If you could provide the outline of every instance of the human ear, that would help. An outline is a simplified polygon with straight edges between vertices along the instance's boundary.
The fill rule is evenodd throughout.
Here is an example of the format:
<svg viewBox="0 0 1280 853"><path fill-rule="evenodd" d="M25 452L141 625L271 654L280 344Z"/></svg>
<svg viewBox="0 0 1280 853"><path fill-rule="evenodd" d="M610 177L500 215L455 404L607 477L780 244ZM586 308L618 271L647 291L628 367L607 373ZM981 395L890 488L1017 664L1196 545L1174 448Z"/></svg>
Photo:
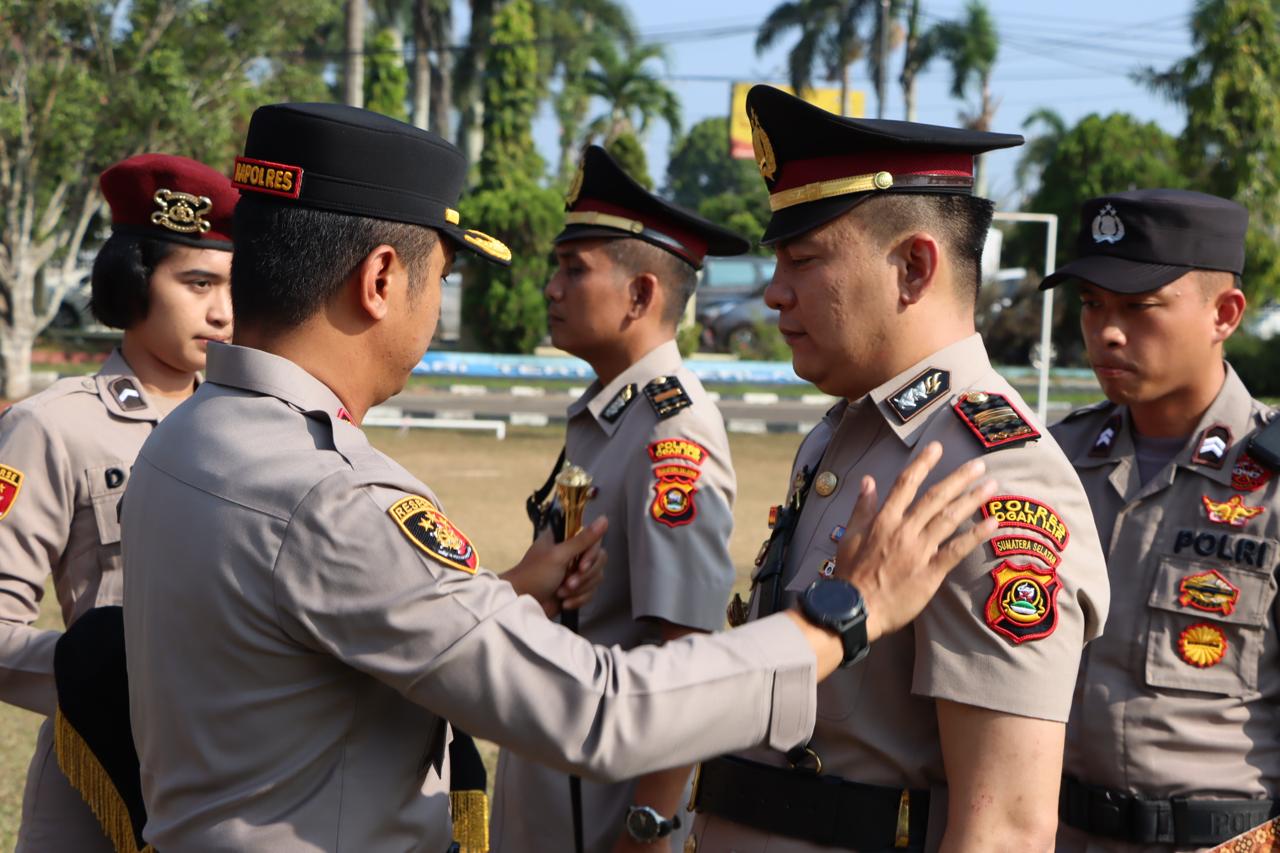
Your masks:
<svg viewBox="0 0 1280 853"><path fill-rule="evenodd" d="M921 231L901 239L890 252L890 262L898 271L899 302L904 305L914 304L920 301L935 281L940 263L940 249L935 238Z"/></svg>

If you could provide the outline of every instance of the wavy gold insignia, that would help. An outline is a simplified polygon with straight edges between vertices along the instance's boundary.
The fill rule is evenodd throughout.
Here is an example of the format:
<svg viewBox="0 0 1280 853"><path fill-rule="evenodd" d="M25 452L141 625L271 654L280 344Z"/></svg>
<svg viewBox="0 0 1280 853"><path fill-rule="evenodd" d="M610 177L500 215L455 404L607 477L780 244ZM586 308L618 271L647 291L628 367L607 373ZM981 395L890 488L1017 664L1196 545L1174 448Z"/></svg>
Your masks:
<svg viewBox="0 0 1280 853"><path fill-rule="evenodd" d="M772 180L776 172L777 166L774 150L768 137L761 125L754 109L749 112L749 119L752 131L752 142L754 155L761 175L767 180Z"/></svg>
<svg viewBox="0 0 1280 853"><path fill-rule="evenodd" d="M151 214L151 222L172 231L183 233L205 233L211 230L211 223L202 217L212 211L212 200L204 196L196 196L188 193L161 188L156 191L153 198L159 209Z"/></svg>
<svg viewBox="0 0 1280 853"><path fill-rule="evenodd" d="M467 230L463 236L464 240L480 249L484 254L502 261L509 261L513 258L511 251L503 242L491 236L475 230Z"/></svg>

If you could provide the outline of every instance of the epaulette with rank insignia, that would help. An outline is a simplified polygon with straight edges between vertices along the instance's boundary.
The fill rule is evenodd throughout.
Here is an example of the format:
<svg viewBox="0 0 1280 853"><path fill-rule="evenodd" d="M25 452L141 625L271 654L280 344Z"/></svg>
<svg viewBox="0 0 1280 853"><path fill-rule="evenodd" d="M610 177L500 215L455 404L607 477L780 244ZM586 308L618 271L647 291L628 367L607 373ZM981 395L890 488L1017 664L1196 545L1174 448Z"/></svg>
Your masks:
<svg viewBox="0 0 1280 853"><path fill-rule="evenodd" d="M1007 445L1037 439L1041 435L1012 404L1004 395L992 392L972 391L961 395L953 406L955 412L986 449L990 450Z"/></svg>
<svg viewBox="0 0 1280 853"><path fill-rule="evenodd" d="M665 376L653 379L646 386L644 391L659 419L664 420L676 414L681 410L690 406L692 402L679 380L673 376Z"/></svg>

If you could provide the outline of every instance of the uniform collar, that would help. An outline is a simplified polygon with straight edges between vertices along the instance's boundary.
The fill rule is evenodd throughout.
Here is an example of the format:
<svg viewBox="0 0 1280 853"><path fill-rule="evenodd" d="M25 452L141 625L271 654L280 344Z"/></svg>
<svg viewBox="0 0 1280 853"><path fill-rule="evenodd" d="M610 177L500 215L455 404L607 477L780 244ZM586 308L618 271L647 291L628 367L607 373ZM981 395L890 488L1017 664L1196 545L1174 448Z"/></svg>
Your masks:
<svg viewBox="0 0 1280 853"><path fill-rule="evenodd" d="M893 433L908 447L914 447L922 432L922 427L961 392L973 388L976 383L987 381L991 371L989 359L980 334L974 333L931 354L871 391L857 403L869 401L883 418ZM905 421L890 401L919 383L929 380L940 372L943 377L936 393L927 394Z"/></svg>
<svg viewBox="0 0 1280 853"><path fill-rule="evenodd" d="M635 404L634 396L638 396L643 387L655 378L674 373L682 367L683 363L675 340L669 340L657 346L627 368L607 385L602 387L597 379L568 409L568 415L571 419L585 410L589 411L606 435L612 435L622 420L621 414L611 422L603 416L604 409L629 385L634 384L633 397L627 408Z"/></svg>
<svg viewBox="0 0 1280 853"><path fill-rule="evenodd" d="M346 409L331 389L294 362L282 357L253 348L211 342L208 346L207 378L209 382L275 397L304 412L322 412L333 418L341 418Z"/></svg>
<svg viewBox="0 0 1280 853"><path fill-rule="evenodd" d="M1224 484L1230 483L1235 460L1244 452L1245 439L1255 427L1252 397L1229 363L1225 363L1225 380L1214 401L1198 422L1186 445L1173 460L1175 464ZM1116 406L1109 410L1097 433L1072 461L1077 468L1089 468L1122 462L1129 464L1136 453L1133 441L1131 415L1127 406ZM1220 465L1206 460L1199 452L1206 439L1224 435L1226 448ZM1103 432L1109 428L1117 430L1107 453L1096 451Z"/></svg>
<svg viewBox="0 0 1280 853"><path fill-rule="evenodd" d="M125 359L120 349L116 348L111 353L94 379L97 391L106 408L114 415L125 419L158 423L163 417L162 411L152 404L140 381Z"/></svg>

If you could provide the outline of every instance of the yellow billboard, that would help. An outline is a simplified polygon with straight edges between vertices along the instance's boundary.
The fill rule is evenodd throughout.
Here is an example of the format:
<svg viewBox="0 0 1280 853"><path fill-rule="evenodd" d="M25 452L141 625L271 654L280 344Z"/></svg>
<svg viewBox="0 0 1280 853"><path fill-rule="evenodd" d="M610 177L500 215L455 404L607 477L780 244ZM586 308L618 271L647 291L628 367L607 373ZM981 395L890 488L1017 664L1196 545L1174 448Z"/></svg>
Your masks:
<svg viewBox="0 0 1280 853"><path fill-rule="evenodd" d="M751 135L751 128L745 106L747 93L754 84L749 82L732 83L730 122L730 156L737 159L754 159ZM804 100L829 112L854 117L863 117L865 113L866 93L859 90L849 90L847 109L840 110L840 89L835 87L805 89ZM794 95L794 90L788 86L776 85L776 88Z"/></svg>

